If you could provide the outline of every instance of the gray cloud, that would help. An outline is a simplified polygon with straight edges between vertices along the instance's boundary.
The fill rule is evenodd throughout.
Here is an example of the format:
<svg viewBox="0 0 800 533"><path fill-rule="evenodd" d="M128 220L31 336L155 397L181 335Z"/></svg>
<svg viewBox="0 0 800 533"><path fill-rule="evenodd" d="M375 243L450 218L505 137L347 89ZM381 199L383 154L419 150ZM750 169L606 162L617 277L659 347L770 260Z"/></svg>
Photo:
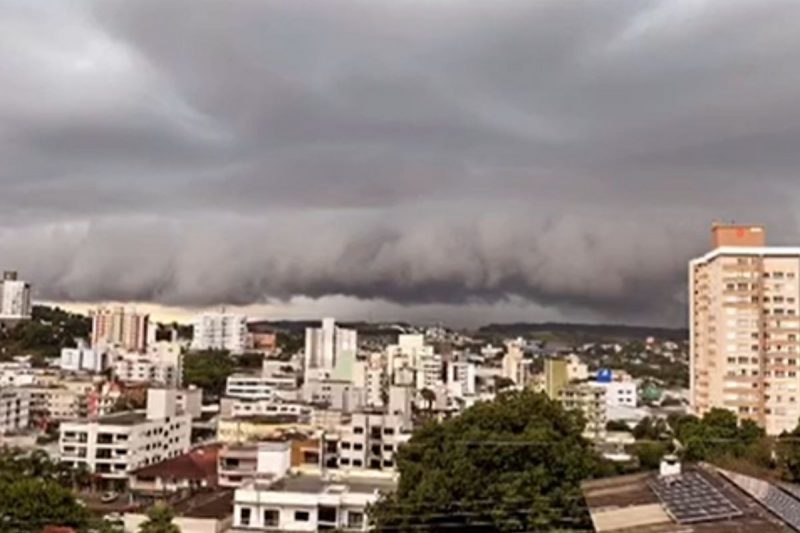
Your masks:
<svg viewBox="0 0 800 533"><path fill-rule="evenodd" d="M10 0L0 6L0 262L23 271L43 299L71 301L133 300L183 306L288 302L297 297L370 302L395 310L470 308L470 316L505 305L503 315L681 323L683 319L686 260L706 247L706 229L713 218L772 222L773 241L792 241L798 223L785 220L798 201L794 175L800 163L800 107L796 103L800 81L791 66L800 49L800 6L796 2L720 0L706 2L617 0L598 2L328 0L324 2L174 0L29 2Z"/></svg>

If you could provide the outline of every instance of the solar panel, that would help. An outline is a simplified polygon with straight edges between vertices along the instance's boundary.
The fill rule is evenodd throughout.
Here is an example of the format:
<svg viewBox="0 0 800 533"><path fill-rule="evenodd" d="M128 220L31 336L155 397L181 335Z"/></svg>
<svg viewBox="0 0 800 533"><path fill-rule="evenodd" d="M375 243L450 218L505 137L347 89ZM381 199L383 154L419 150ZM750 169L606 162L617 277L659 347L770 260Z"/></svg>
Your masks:
<svg viewBox="0 0 800 533"><path fill-rule="evenodd" d="M779 488L766 481L741 474L719 469L720 473L776 515L786 523L795 529L800 531L800 489L796 486L785 484Z"/></svg>
<svg viewBox="0 0 800 533"><path fill-rule="evenodd" d="M658 478L650 481L649 485L675 521L681 524L688 524L725 519L741 516L743 512L729 499L700 474L696 472L687 472L677 476Z"/></svg>

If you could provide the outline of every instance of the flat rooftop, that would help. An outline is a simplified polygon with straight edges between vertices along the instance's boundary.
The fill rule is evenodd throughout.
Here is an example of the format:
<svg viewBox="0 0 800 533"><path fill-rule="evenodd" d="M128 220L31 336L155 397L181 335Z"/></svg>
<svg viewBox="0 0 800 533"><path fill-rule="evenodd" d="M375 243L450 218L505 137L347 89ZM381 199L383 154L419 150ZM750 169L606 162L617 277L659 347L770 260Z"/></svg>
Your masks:
<svg viewBox="0 0 800 533"><path fill-rule="evenodd" d="M271 491L296 492L312 494L346 492L353 493L372 494L377 491L390 491L396 489L396 483L388 478L352 477L341 479L325 479L317 475L301 475L283 478L269 486Z"/></svg>
<svg viewBox="0 0 800 533"><path fill-rule="evenodd" d="M97 423L107 425L130 426L136 425L145 422L147 419L145 411L126 411L97 417L87 418L83 418L71 420L68 422L82 424Z"/></svg>
<svg viewBox="0 0 800 533"><path fill-rule="evenodd" d="M639 473L589 481L582 483L582 491L591 515L595 531L602 532L634 532L655 533L678 532L750 532L767 533L787 531L787 526L758 503L709 468L688 467L683 472L699 476L735 506L742 513L738 516L692 523L678 523L670 511L666 508L652 488L654 482L657 478L657 473Z"/></svg>

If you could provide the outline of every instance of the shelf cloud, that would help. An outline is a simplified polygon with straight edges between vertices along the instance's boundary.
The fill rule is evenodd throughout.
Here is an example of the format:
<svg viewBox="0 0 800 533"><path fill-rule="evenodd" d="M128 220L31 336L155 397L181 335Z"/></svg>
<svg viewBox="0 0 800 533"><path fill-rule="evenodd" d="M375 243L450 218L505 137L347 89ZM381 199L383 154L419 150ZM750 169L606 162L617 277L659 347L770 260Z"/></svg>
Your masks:
<svg viewBox="0 0 800 533"><path fill-rule="evenodd" d="M130 300L184 307L288 302L295 298L376 302L392 310L484 308L519 304L519 319L554 317L681 324L685 317L686 261L706 248L708 226L714 218L766 223L773 243L796 243L800 130L800 79L791 67L800 50L800 3L721 0L703 2L618 0L599 2L329 0L324 2L175 0L10 2L0 5L0 265L19 270L34 283L38 298L60 301Z"/></svg>

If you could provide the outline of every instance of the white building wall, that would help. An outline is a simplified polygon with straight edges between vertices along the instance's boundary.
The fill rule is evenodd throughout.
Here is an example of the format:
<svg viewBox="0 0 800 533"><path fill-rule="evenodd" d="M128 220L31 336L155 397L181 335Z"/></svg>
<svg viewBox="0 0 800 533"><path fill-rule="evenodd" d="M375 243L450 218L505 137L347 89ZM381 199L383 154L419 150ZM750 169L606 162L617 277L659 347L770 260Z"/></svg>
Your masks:
<svg viewBox="0 0 800 533"><path fill-rule="evenodd" d="M0 434L6 434L20 431L28 427L30 419L30 396L28 392L23 389L4 388L0 390Z"/></svg>
<svg viewBox="0 0 800 533"><path fill-rule="evenodd" d="M226 313L205 313L195 318L193 322L193 337L191 345L193 350L227 350L233 354L239 354L245 352L247 348L247 317L242 315Z"/></svg>

